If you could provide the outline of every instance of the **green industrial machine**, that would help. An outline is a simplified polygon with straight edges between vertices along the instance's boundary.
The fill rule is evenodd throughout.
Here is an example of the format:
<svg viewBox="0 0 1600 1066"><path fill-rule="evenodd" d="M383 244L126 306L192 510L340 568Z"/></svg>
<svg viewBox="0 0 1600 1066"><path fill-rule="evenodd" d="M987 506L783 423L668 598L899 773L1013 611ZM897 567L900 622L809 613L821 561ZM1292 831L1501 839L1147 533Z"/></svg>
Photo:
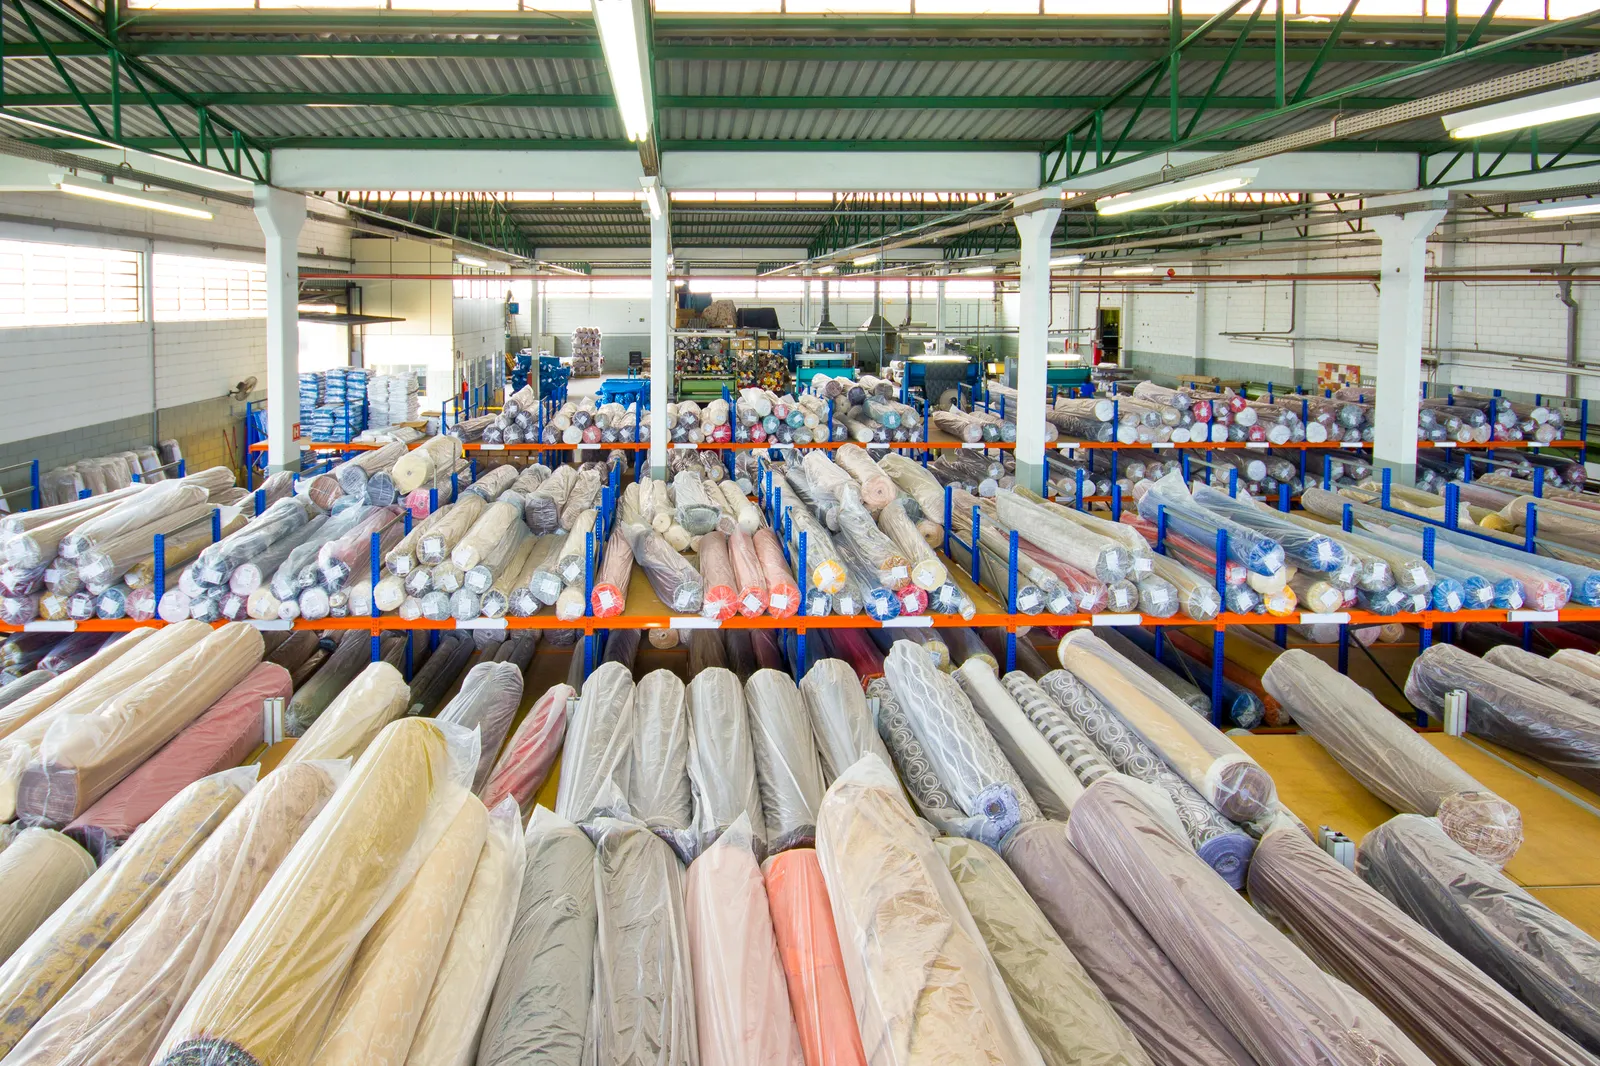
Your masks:
<svg viewBox="0 0 1600 1066"><path fill-rule="evenodd" d="M694 401L702 404L723 397L725 388L730 394L737 392L737 381L734 375L710 374L685 374L678 377L677 402Z"/></svg>

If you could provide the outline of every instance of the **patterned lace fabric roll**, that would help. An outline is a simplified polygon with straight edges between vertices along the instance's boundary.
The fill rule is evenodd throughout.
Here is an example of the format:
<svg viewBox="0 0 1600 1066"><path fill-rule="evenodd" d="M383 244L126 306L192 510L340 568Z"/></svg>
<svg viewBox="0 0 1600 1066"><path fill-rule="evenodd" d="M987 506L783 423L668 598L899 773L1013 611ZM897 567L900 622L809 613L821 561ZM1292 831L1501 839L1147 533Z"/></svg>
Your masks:
<svg viewBox="0 0 1600 1066"><path fill-rule="evenodd" d="M866 689L867 695L878 700L877 721L880 736L891 753L903 780L924 817L938 824L942 813L954 815L954 801L945 790L911 727L904 709L897 700L887 680L881 677L869 681Z"/></svg>
<svg viewBox="0 0 1600 1066"><path fill-rule="evenodd" d="M1031 677L1019 670L1006 674L1002 680L1007 690L1033 724L1085 787L1115 770L1107 759Z"/></svg>

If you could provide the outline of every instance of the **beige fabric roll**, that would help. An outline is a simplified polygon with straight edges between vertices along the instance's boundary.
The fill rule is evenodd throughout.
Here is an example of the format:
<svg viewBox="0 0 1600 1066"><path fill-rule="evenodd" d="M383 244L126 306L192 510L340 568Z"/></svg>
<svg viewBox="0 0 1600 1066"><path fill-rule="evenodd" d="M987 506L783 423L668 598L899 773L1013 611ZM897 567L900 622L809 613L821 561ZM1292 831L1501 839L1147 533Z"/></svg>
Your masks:
<svg viewBox="0 0 1600 1066"><path fill-rule="evenodd" d="M37 714L0 741L0 823L15 818L17 792L23 774L38 752L40 743L52 723L69 715L90 714L108 700L137 684L193 647L211 633L210 626L196 620L185 620L156 630L94 677ZM122 639L135 638L142 629Z"/></svg>
<svg viewBox="0 0 1600 1066"><path fill-rule="evenodd" d="M476 566L494 547L513 524L521 521L521 507L516 503L503 501L490 504L451 551L451 560L464 571Z"/></svg>
<svg viewBox="0 0 1600 1066"><path fill-rule="evenodd" d="M437 472L442 471L448 473L464 452L461 441L449 436L436 436L427 440L421 445L396 461L392 473L397 492L405 494L434 480Z"/></svg>
<svg viewBox="0 0 1600 1066"><path fill-rule="evenodd" d="M474 797L466 801L413 880L386 911L361 944L313 1061L319 1066L401 1066L405 1061L473 877L473 869L484 846L489 822L487 809Z"/></svg>
<svg viewBox="0 0 1600 1066"><path fill-rule="evenodd" d="M380 661L369 665L341 692L294 745L284 759L283 764L319 759L359 758L382 730L404 714L410 700L410 689L400 672L387 662Z"/></svg>
<svg viewBox="0 0 1600 1066"><path fill-rule="evenodd" d="M909 517L900 501L896 500L883 507L879 516L879 527L906 557L910 565L910 576L915 586L929 591L940 588L948 579L947 568L925 541L916 525Z"/></svg>
<svg viewBox="0 0 1600 1066"><path fill-rule="evenodd" d="M468 493L461 496L450 508L441 520L416 541L415 550L418 562L427 565L436 565L447 560L456 544L465 536L488 507L487 503L480 495Z"/></svg>
<svg viewBox="0 0 1600 1066"><path fill-rule="evenodd" d="M1575 649L1562 649L1555 652L1551 657L1552 661L1568 668L1582 672L1600 680L1600 656L1587 652Z"/></svg>
<svg viewBox="0 0 1600 1066"><path fill-rule="evenodd" d="M517 915L525 855L520 809L508 798L489 814L489 828L445 953L440 964L407 1060L411 1066L472 1066L482 1025Z"/></svg>
<svg viewBox="0 0 1600 1066"><path fill-rule="evenodd" d="M148 1062L194 984L215 959L285 857L332 796L349 769L342 763L307 763L272 774L250 792L200 848L146 913L67 994L34 1026L8 1057L8 1066L101 1066Z"/></svg>
<svg viewBox="0 0 1600 1066"><path fill-rule="evenodd" d="M894 483L863 448L855 444L844 444L835 453L835 462L860 483L862 499L866 507L875 514L895 499L896 491Z"/></svg>
<svg viewBox="0 0 1600 1066"><path fill-rule="evenodd" d="M0 855L0 898L8 902L0 912L0 964L4 963L66 899L95 872L94 859L73 840L54 830L26 827Z"/></svg>
<svg viewBox="0 0 1600 1066"><path fill-rule="evenodd" d="M231 623L209 633L204 640L90 714L58 719L41 740L38 757L25 773L18 788L18 815L42 824L69 823L231 689L261 662L265 649L260 630L243 623Z"/></svg>
<svg viewBox="0 0 1600 1066"><path fill-rule="evenodd" d="M404 577L417 565L416 551L422 537L436 529L442 524L455 507L455 503L443 503L440 507L415 524L396 546L386 553L385 566L392 574Z"/></svg>
<svg viewBox="0 0 1600 1066"><path fill-rule="evenodd" d="M458 811L470 765L462 746L475 758L475 744L460 742L460 730L416 717L391 724L366 751L334 797L257 900L241 926L191 996L151 1063L218 1061L264 1065L309 1063L354 957L366 935L425 860Z"/></svg>
<svg viewBox="0 0 1600 1066"><path fill-rule="evenodd" d="M71 693L85 685L155 633L156 629L140 628L128 632L81 663L0 709L0 739L5 738Z"/></svg>

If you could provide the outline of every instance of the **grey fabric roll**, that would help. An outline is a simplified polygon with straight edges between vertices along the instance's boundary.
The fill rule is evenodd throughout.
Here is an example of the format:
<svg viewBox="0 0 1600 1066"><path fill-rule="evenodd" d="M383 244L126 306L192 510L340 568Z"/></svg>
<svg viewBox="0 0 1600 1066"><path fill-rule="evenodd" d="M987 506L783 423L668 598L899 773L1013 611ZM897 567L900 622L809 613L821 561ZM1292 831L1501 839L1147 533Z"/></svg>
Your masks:
<svg viewBox="0 0 1600 1066"><path fill-rule="evenodd" d="M760 851L765 849L765 821L757 778L755 753L741 682L730 670L710 668L696 673L686 690L691 742L688 760L688 771L700 850L704 850L742 815L747 816Z"/></svg>
<svg viewBox="0 0 1600 1066"><path fill-rule="evenodd" d="M880 737L891 754L895 765L921 815L944 832L954 833L964 816L955 809L955 802L945 789L911 727L904 710L886 679L879 676L867 684L867 696L878 700L877 723Z"/></svg>
<svg viewBox="0 0 1600 1066"><path fill-rule="evenodd" d="M819 755L813 739L811 725L797 686L787 674L773 669L758 670L745 685L745 692L769 853L812 844L815 838L817 809L825 791Z"/></svg>
<svg viewBox="0 0 1600 1066"><path fill-rule="evenodd" d="M628 775L628 804L632 815L668 842L687 865L698 853L698 839L693 830L693 802L688 773L690 723L683 682L669 670L654 670L637 683L635 691L631 766Z"/></svg>
<svg viewBox="0 0 1600 1066"><path fill-rule="evenodd" d="M599 815L616 813L626 808L635 706L635 686L627 669L612 662L597 667L582 683L580 701L567 727L557 797L557 813L572 821L586 825ZM574 652L576 662L581 664L582 647Z"/></svg>

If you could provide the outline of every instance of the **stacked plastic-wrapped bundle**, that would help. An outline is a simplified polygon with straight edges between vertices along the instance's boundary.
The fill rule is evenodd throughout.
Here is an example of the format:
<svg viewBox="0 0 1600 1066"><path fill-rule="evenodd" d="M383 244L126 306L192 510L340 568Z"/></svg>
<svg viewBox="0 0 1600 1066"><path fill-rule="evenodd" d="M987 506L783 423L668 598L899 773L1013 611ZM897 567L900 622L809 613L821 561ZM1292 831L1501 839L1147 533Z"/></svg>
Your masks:
<svg viewBox="0 0 1600 1066"><path fill-rule="evenodd" d="M680 858L690 862L698 852L698 835L694 829L693 799L689 775L690 721L683 682L668 670L654 670L641 679L635 689L632 751L626 785L627 807L632 816L669 843Z"/></svg>
<svg viewBox="0 0 1600 1066"><path fill-rule="evenodd" d="M872 716L856 673L847 662L836 658L821 659L807 671L799 686L807 709L825 783L831 783L864 755L875 755L888 765L890 758L875 728Z"/></svg>
<svg viewBox="0 0 1600 1066"><path fill-rule="evenodd" d="M439 720L457 723L468 729L478 729L480 738L480 759L473 779L472 790L477 793L487 785L497 757L520 704L523 689L522 670L510 663L482 662L470 669L465 675L459 692L438 715Z"/></svg>

